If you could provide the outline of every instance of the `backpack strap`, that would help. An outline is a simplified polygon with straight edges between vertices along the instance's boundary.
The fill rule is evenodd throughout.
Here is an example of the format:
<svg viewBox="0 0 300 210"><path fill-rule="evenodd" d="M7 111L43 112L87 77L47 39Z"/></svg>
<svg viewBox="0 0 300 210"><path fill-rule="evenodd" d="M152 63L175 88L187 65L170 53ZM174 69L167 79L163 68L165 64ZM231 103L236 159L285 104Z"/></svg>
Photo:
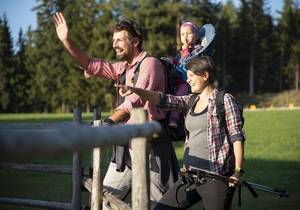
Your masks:
<svg viewBox="0 0 300 210"><path fill-rule="evenodd" d="M194 94L189 98L188 102L188 106L190 109L193 105L198 95L196 94Z"/></svg>
<svg viewBox="0 0 300 210"><path fill-rule="evenodd" d="M141 63L148 57L149 57L148 54L138 63L134 73L133 84L135 85L138 79L139 74L140 70Z"/></svg>
<svg viewBox="0 0 300 210"><path fill-rule="evenodd" d="M126 73L128 66L126 66L124 71L118 76L118 80L115 83L115 84L120 85L125 85L126 79ZM124 100L124 97L121 97L119 93L119 89L120 88L116 87L116 100L117 98L115 105L115 107L117 107L124 102L125 98Z"/></svg>
<svg viewBox="0 0 300 210"><path fill-rule="evenodd" d="M221 126L225 127L227 130L225 115L224 100L224 96L226 92L224 91L218 91L216 95L216 108L217 116L219 120Z"/></svg>
<svg viewBox="0 0 300 210"><path fill-rule="evenodd" d="M170 64L166 61L163 59L158 59L162 64L163 65L163 69L165 77L165 93L170 93L169 87L171 83L169 75L169 73L166 68L167 65L172 65ZM153 57L147 54L138 64L134 73L134 75L133 84L135 85L138 79L139 71L140 73L140 68L142 61L148 57Z"/></svg>
<svg viewBox="0 0 300 210"><path fill-rule="evenodd" d="M116 83L118 85L125 85L126 81L126 73L128 68L128 64L125 68L126 69L122 72L123 73L119 75L118 80ZM134 84L135 85L137 81L140 69L140 66L143 60L147 57L149 56L147 54L137 65L137 66L134 72L134 76L133 80ZM120 105L120 104L124 102L125 98L120 96L119 92L119 88L116 88L117 101L116 106L116 107Z"/></svg>

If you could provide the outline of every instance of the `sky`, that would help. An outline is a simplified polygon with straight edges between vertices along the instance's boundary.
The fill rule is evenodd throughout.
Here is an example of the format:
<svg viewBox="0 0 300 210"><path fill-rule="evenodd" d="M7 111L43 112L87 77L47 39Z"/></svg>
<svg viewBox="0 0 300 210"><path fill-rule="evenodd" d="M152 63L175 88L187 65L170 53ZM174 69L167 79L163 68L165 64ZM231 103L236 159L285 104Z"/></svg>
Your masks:
<svg viewBox="0 0 300 210"><path fill-rule="evenodd" d="M36 14L32 10L37 4L36 0L0 0L0 15L2 18L4 13L5 13L7 17L9 26L11 31L15 46L16 42L20 28L22 28L23 32L27 31L28 26L31 25L33 29L36 28L37 23L36 22ZM274 18L275 17L279 14L276 13L277 10L281 10L283 5L283 0L268 0L269 4L271 7L271 14ZM233 0L234 4L239 7L239 0ZM213 2L218 2L221 0L213 0ZM221 1L226 2L226 0Z"/></svg>

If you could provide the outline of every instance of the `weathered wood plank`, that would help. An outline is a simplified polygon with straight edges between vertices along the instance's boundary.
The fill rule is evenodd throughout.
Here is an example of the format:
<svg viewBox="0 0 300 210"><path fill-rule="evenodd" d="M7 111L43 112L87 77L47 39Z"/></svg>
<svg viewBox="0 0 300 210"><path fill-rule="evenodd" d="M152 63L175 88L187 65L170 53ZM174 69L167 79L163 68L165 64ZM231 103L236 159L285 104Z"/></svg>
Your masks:
<svg viewBox="0 0 300 210"><path fill-rule="evenodd" d="M82 160L82 158L80 152L77 151L73 153L73 159L72 182L72 192L71 209L74 210L80 210L81 208L81 189L82 177L82 173L83 171L81 166ZM74 109L74 122L80 124L82 120L81 115L81 111L78 109Z"/></svg>
<svg viewBox="0 0 300 210"><path fill-rule="evenodd" d="M103 184L101 170L101 166L103 163L101 156L103 157L102 152L100 147L93 148L92 155L91 163L92 167L92 188L90 196L90 200L91 210L102 210L103 196ZM93 124L94 127L98 127L102 125L101 116L101 107L97 108L99 109L94 109L93 116L94 121Z"/></svg>
<svg viewBox="0 0 300 210"><path fill-rule="evenodd" d="M72 167L70 166L62 165L58 165L40 164L25 164L7 163L0 163L0 169L12 169L24 171L40 172L45 173L65 174L72 174Z"/></svg>
<svg viewBox="0 0 300 210"><path fill-rule="evenodd" d="M115 196L109 192L104 190L103 197L103 201L109 203L112 209L113 210L131 210L131 207L126 203ZM91 178L83 177L83 184L86 189L90 192L92 191L92 180ZM105 189L105 185L103 188Z"/></svg>
<svg viewBox="0 0 300 210"><path fill-rule="evenodd" d="M103 200L102 196L103 188L101 172L101 148L94 148L93 151L93 170L92 183L91 202L91 210L102 210L102 204Z"/></svg>
<svg viewBox="0 0 300 210"><path fill-rule="evenodd" d="M0 203L3 204L10 205L25 206L32 207L36 207L44 209L59 210L69 210L71 209L71 205L72 204L68 203L59 202L47 201L38 200L28 199L12 198L4 197L0 197Z"/></svg>
<svg viewBox="0 0 300 210"><path fill-rule="evenodd" d="M72 210L80 210L81 206L81 190L82 176L81 159L81 154L79 153L74 153L73 156L73 163L72 182L72 201L71 199Z"/></svg>
<svg viewBox="0 0 300 210"><path fill-rule="evenodd" d="M27 123L21 122L9 122L3 123L5 122L0 122L0 130L7 129L13 130L18 129L52 129L59 128L67 126L74 125L74 122L70 121L62 121L58 122L25 122Z"/></svg>
<svg viewBox="0 0 300 210"><path fill-rule="evenodd" d="M85 149L109 145L121 145L126 143L131 139L138 136L151 136L153 132L158 132L162 129L158 122L152 122L148 123L145 123L141 125L126 125L106 126L102 126L98 128L93 128L89 126L66 126L62 128L48 130L28 129L20 129L12 131L10 130L0 129L0 161L15 160L22 160L25 158L30 158L38 156L52 155L62 153L74 151L81 151Z"/></svg>
<svg viewBox="0 0 300 210"><path fill-rule="evenodd" d="M148 210L150 205L149 200L150 196L149 183L149 158L147 148L147 138L143 137L139 137L137 138L133 138L131 142L132 154L131 153L132 167L132 210ZM142 109L133 109L130 113L135 123L141 124L146 122L146 112Z"/></svg>

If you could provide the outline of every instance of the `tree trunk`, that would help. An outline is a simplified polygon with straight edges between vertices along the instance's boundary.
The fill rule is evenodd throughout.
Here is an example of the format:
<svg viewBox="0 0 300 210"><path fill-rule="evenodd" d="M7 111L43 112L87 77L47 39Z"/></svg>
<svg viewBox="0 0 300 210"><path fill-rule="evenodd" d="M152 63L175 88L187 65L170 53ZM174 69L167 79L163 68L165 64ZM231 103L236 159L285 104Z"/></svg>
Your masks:
<svg viewBox="0 0 300 210"><path fill-rule="evenodd" d="M176 47L177 51L181 50L181 46L180 35L180 18L178 15L176 18Z"/></svg>
<svg viewBox="0 0 300 210"><path fill-rule="evenodd" d="M251 97L254 93L254 47L252 44L251 48L250 61L249 76L249 94Z"/></svg>
<svg viewBox="0 0 300 210"><path fill-rule="evenodd" d="M284 60L284 49L285 48L281 47L280 59L280 63L279 76L279 91L282 91L283 87L283 76Z"/></svg>
<svg viewBox="0 0 300 210"><path fill-rule="evenodd" d="M222 79L221 83L222 82L221 86L224 91L226 87L225 88L225 83L226 67L226 49L227 45L225 41L223 42L222 57Z"/></svg>
<svg viewBox="0 0 300 210"><path fill-rule="evenodd" d="M295 90L298 91L299 77L299 66L298 62L296 62L296 66L295 77Z"/></svg>

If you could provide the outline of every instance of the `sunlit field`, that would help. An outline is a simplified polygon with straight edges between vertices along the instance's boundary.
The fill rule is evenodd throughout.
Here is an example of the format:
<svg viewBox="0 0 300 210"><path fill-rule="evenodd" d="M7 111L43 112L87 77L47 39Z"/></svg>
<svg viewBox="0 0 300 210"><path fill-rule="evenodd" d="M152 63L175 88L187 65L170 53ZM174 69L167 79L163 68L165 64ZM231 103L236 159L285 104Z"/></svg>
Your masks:
<svg viewBox="0 0 300 210"><path fill-rule="evenodd" d="M294 210L299 209L300 203L300 184L299 180L300 170L300 126L300 110L287 110L283 111L247 111L244 113L245 117L245 128L247 139L245 145L246 154L244 179L259 184L287 190L290 196L289 198L281 198L274 194L257 190L258 198L253 198L246 188L242 187L242 206L238 208L237 195L236 193L232 209L251 210ZM6 170L0 169L0 196L5 197L13 197L39 199L70 202L71 198L71 189L72 185L71 176L65 175L42 174L31 172L23 172L12 170ZM29 122L72 121L72 114L34 114L12 115L2 114L0 117L0 123L9 122ZM33 160L26 160L27 163L72 164L72 154L66 154L61 156L49 158L36 158ZM180 164L182 161L182 143L174 143ZM88 166L90 155L88 151L84 151L84 166ZM0 205L0 209L31 209L12 206L8 206ZM83 119L89 122L92 118L92 114L84 114ZM88 193L83 193L84 202L86 203L88 199ZM201 203L190 209L201 209Z"/></svg>

